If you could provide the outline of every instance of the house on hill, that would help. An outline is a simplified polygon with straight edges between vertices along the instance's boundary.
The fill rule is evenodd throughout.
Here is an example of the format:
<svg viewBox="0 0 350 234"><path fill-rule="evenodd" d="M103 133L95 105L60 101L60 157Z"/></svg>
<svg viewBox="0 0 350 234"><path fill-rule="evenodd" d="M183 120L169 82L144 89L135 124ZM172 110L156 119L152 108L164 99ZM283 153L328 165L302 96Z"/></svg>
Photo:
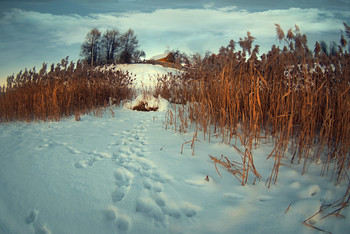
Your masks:
<svg viewBox="0 0 350 234"><path fill-rule="evenodd" d="M161 63L166 63L175 64L176 58L175 60L175 56L170 52L168 52L166 53L154 56L149 59L150 62Z"/></svg>

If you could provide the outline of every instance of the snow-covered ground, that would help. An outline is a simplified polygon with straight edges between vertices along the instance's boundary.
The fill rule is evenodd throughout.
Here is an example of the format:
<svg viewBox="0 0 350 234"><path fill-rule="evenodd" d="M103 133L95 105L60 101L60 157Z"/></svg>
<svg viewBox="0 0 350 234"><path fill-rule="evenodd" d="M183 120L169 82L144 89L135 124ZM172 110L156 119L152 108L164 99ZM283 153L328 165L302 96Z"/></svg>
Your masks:
<svg viewBox="0 0 350 234"><path fill-rule="evenodd" d="M148 90L154 88L157 83L159 78L169 74L178 75L182 72L177 69L166 67L160 65L144 64L119 64L115 65L113 64L102 68L101 70L107 70L128 72L131 77L135 78L135 80L133 88L140 90Z"/></svg>
<svg viewBox="0 0 350 234"><path fill-rule="evenodd" d="M281 167L277 184L268 189L265 185L266 179L270 176L273 163L272 159L266 160L272 149L271 145L263 144L253 152L256 168L263 178L254 185L252 176L246 186L241 186L239 181L218 164L222 179L218 174L209 155L218 157L222 154L233 160L239 160L238 153L229 146L220 143L214 136L208 144L199 132L193 157L190 144L185 144L181 155L181 144L193 139L193 130L183 135L171 130L165 119L166 111L170 106L164 100L160 100L162 108L156 112L137 112L124 107L113 107L113 114L109 109L100 117L89 115L81 116L81 121L75 121L74 116L57 122L13 123L0 125L0 233L70 234L127 233L317 233L318 231L302 224L305 219L317 212L323 203L328 204L340 198L345 192L347 184L335 186L329 182L330 177L320 177L321 165L312 165L306 175L301 175L302 165L293 165L289 167ZM345 208L342 213L345 218L315 216L309 223L317 227L333 233L348 233L350 229L350 208Z"/></svg>

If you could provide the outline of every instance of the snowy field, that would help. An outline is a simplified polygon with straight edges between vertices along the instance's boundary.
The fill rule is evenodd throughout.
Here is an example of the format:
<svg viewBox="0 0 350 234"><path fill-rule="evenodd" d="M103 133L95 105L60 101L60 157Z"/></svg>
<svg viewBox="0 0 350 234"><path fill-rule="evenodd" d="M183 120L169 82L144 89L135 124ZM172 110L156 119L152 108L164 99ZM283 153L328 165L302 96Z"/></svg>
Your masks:
<svg viewBox="0 0 350 234"><path fill-rule="evenodd" d="M178 75L182 72L177 69L166 67L160 65L144 64L120 64L116 65L111 65L101 68L102 71L105 70L128 72L131 77L135 78L135 82L133 84L133 88L137 90L147 90L151 89L155 87L157 83L157 78L161 78L162 76L170 74Z"/></svg>
<svg viewBox="0 0 350 234"><path fill-rule="evenodd" d="M194 157L189 143L184 145L183 154L180 153L182 144L192 139L194 133L178 134L169 126L165 130L165 120L166 110L171 107L163 99L159 112L137 112L122 106L113 108L113 114L109 109L101 116L85 115L81 116L81 121L75 121L74 116L55 122L41 122L4 124L0 126L0 233L70 234L127 233L316 233L320 232L301 223L318 211L321 205L333 202L345 194L347 183L335 186L328 177L320 177L321 165L312 165L306 175L301 175L302 165L292 165L288 167L281 167L277 184L268 189L265 184L273 166L273 159L266 160L273 147L269 144L263 144L253 152L256 168L263 178L254 185L252 176L246 186L241 186L238 180L218 164L222 179L218 174L209 155L218 157L222 154L234 160L239 160L238 153L229 146L220 143L220 139L212 138L209 144L199 132ZM342 213L345 218L331 216L321 219L326 213L314 217L309 223L326 231L334 233L350 233L350 208L345 208ZM285 164L291 165L286 159Z"/></svg>

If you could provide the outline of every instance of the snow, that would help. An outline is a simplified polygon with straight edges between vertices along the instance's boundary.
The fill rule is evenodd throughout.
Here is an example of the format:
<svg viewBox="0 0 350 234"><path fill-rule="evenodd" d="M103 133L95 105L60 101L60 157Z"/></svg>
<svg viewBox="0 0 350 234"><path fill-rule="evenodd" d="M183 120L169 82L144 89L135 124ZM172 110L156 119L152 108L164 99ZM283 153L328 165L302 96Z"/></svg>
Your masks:
<svg viewBox="0 0 350 234"><path fill-rule="evenodd" d="M158 78L161 78L165 75L171 74L175 75L179 75L182 71L174 68L164 67L160 65L144 64L121 64L115 65L113 64L102 68L102 70L122 71L124 72L128 71L131 76L135 79L133 86L134 89L139 90L150 90L154 88L158 82Z"/></svg>
<svg viewBox="0 0 350 234"><path fill-rule="evenodd" d="M165 58L170 54L168 53L164 53L162 54L156 55L151 57L149 60L158 60L164 58Z"/></svg>
<svg viewBox="0 0 350 234"><path fill-rule="evenodd" d="M150 105L160 105L158 111L148 112L138 112L129 109L143 98L139 96L135 101L126 102L123 106L113 108L113 114L109 109L100 117L89 115L81 115L81 121L75 121L74 116L57 122L12 123L0 125L0 233L59 233L91 234L102 233L262 233L318 233L315 229L302 225L303 221L318 211L322 204L334 202L345 193L347 183L335 186L330 180L330 176L320 177L321 165L311 165L307 174L301 176L302 166L284 161L289 167L281 167L278 182L269 189L265 185L266 179L270 176L273 165L273 159L265 160L273 148L272 144L263 144L253 151L255 166L263 178L254 184L254 178L250 177L246 186L242 186L238 180L219 165L216 165L222 177L219 176L209 155L216 157L223 155L233 160L240 160L237 152L214 137L208 142L203 139L203 135L199 132L193 157L190 144L185 144L181 155L181 145L193 138L194 128L184 134L176 133L164 118L171 105L161 98L148 99ZM342 213L346 218L337 218L333 216L321 219L325 214L316 216L309 222L318 228L335 233L347 233L350 227L350 208L345 208ZM145 67L133 66L134 71L145 71ZM156 70L162 68L152 67Z"/></svg>
<svg viewBox="0 0 350 234"><path fill-rule="evenodd" d="M151 95L139 94L134 100L130 101L126 101L123 106L126 108L131 109L143 102L146 103L146 108L157 108L158 111L167 111L169 107L169 103L164 99L159 96L160 97L156 98Z"/></svg>

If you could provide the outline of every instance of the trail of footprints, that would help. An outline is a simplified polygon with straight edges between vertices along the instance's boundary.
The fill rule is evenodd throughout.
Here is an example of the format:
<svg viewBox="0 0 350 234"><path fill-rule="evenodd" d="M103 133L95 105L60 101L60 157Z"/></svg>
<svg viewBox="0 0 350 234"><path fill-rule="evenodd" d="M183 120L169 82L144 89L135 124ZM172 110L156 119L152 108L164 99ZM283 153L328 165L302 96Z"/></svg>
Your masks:
<svg viewBox="0 0 350 234"><path fill-rule="evenodd" d="M169 200L164 192L164 183L172 180L171 177L158 171L154 163L148 160L146 156L152 153L147 150L148 143L144 133L150 125L146 121L142 121L134 127L115 135L120 136L118 143L119 150L114 154L113 158L118 166L114 174L116 187L111 196L114 205L107 208L105 212L107 220L113 221L119 232L127 232L131 225L131 219L126 215L119 211L117 207L120 202L127 198L132 186L140 189L136 192L141 195L136 198L136 203L134 207L135 211L153 222L156 227L166 227L168 218L180 219L182 217L194 217L199 210L199 207L185 202L178 204Z"/></svg>
<svg viewBox="0 0 350 234"><path fill-rule="evenodd" d="M166 174L160 173L155 164L146 158L152 153L147 149L148 142L144 134L149 126L149 121L144 120L124 131L112 134L117 140L108 146L108 152L82 152L70 146L66 143L53 142L47 140L44 145L38 147L38 151L45 147L56 146L65 146L67 150L73 154L87 153L89 158L77 161L74 166L79 169L82 169L92 165L99 160L108 159L112 160L117 166L114 173L115 187L111 195L111 200L112 204L103 211L104 216L107 222L112 223L115 228L117 233L127 233L130 229L132 224L132 220L127 214L135 212L152 221L155 226L166 228L168 223L168 219L177 219L195 217L201 208L189 202L183 202L173 201L167 197L164 191L164 183L171 181L173 179ZM25 219L25 222L33 227L35 233L50 234L51 232L46 226L37 221L39 211L33 209ZM128 194L133 187L139 188L134 190L139 196L135 198L133 210L123 210L118 208L118 205L128 198ZM315 196L320 190L317 185L312 185L298 194L302 198L307 198ZM226 200L236 203L243 199L242 195L227 193L223 195ZM271 197L259 197L258 199L262 202L271 200ZM299 189L300 184L297 182L290 185ZM129 198L134 200L134 197Z"/></svg>
<svg viewBox="0 0 350 234"><path fill-rule="evenodd" d="M113 224L116 229L117 233L125 233L129 231L131 227L132 221L128 214L136 212L152 222L157 227L167 228L168 219L179 219L183 217L187 218L195 216L201 208L187 202L175 202L168 198L164 192L164 183L171 181L173 179L166 174L159 171L154 163L147 159L147 156L151 154L147 147L148 143L145 134L149 126L148 120L143 120L127 130L113 134L111 134L117 138L116 142L112 142L108 148L113 154L95 152L91 153L88 159L79 161L75 163L75 168L84 168L88 166L92 166L96 161L109 158L117 165L114 173L115 187L111 195L111 201L113 205L107 207L104 211L105 219ZM128 199L128 195L131 190L136 193L130 199L135 199L134 207L128 208L133 210L124 210L117 208L124 200Z"/></svg>

